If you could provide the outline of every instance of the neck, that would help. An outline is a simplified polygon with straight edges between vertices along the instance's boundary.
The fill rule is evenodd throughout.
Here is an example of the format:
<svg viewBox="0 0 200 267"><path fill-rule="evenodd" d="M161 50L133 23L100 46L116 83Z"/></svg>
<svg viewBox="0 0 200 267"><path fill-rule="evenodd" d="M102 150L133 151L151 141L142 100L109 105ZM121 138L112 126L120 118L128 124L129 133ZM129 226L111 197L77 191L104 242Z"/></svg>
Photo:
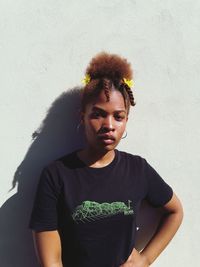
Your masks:
<svg viewBox="0 0 200 267"><path fill-rule="evenodd" d="M77 153L79 158L84 162L87 166L94 167L98 168L103 167L111 163L115 156L115 152L114 150L106 151L102 151L89 148L91 147L86 147L86 148L82 150Z"/></svg>

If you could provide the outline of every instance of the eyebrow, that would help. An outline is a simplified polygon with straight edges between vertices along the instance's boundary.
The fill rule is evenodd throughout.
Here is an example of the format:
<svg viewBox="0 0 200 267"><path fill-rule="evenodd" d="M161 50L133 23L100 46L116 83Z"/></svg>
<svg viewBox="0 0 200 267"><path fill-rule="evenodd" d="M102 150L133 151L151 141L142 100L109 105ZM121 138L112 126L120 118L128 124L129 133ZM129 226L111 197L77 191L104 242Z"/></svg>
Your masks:
<svg viewBox="0 0 200 267"><path fill-rule="evenodd" d="M105 110L97 106L93 106L92 110L99 110L107 113ZM116 110L113 112L126 112L126 110L122 109L118 109L120 110Z"/></svg>

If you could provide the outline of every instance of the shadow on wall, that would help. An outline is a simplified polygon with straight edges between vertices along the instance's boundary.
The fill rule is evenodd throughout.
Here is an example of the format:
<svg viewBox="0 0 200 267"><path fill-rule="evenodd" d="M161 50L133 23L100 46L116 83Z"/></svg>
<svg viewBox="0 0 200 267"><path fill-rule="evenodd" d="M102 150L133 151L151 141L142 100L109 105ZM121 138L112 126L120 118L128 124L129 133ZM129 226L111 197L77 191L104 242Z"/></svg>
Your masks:
<svg viewBox="0 0 200 267"><path fill-rule="evenodd" d="M77 130L77 126L79 122L80 94L80 88L75 88L63 93L53 102L40 126L32 135L33 140L23 160L15 172L13 180L13 188L18 185L18 192L4 203L0 210L0 265L4 267L37 267L38 265L35 255L32 239L31 230L27 228L32 208L35 193L41 169L51 161L78 148L82 147L84 141L81 129Z"/></svg>
<svg viewBox="0 0 200 267"><path fill-rule="evenodd" d="M18 185L18 192L4 203L0 210L0 258L1 266L6 267L38 267L34 249L31 231L28 227L29 220L32 208L37 185L40 173L43 167L53 160L74 150L83 147L85 143L84 135L81 129L77 130L77 126L79 122L80 94L81 88L75 88L62 94L54 101L40 127L32 135L33 141L24 158L14 174L13 185L12 189ZM160 216L157 210L150 207L147 203L143 203L141 207L137 224L140 228L137 234L137 249L143 248L155 230L155 220L158 224Z"/></svg>

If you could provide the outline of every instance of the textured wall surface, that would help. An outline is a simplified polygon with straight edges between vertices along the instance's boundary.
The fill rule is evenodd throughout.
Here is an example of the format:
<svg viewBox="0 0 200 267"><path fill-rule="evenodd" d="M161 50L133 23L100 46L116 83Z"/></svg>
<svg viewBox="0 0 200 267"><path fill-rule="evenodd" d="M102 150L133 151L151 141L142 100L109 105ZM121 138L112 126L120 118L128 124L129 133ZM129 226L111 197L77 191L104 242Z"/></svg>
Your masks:
<svg viewBox="0 0 200 267"><path fill-rule="evenodd" d="M76 91L71 93L71 89L80 88L85 69L91 57L102 50L119 54L129 59L133 66L135 83L134 93L137 104L131 112L128 128L128 136L119 143L119 149L141 155L146 158L172 187L182 201L185 213L183 224L174 239L152 266L156 267L181 266L200 266L199 247L199 224L200 198L199 194L200 128L198 123L200 114L200 94L199 89L200 73L200 0L170 0L163 1L155 0L114 0L110 1L102 0L75 1L69 0L18 1L2 0L0 4L0 115L1 127L0 136L1 160L0 177L1 181L0 192L0 261L3 267L37 267L30 231L27 226L39 173L42 167L51 160L80 146L82 142L76 131L78 120L77 110L79 104Z"/></svg>

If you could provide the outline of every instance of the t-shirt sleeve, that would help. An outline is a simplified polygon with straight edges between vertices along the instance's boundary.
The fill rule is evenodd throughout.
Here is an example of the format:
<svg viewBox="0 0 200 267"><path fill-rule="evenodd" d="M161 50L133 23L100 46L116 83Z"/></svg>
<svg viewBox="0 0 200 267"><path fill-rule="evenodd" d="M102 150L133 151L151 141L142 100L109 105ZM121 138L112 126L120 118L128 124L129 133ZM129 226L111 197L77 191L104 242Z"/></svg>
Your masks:
<svg viewBox="0 0 200 267"><path fill-rule="evenodd" d="M145 176L147 183L147 188L146 195L145 199L153 206L156 207L160 207L164 205L171 199L173 194L173 190L171 186L165 181L163 179L151 165L144 159L144 168Z"/></svg>
<svg viewBox="0 0 200 267"><path fill-rule="evenodd" d="M45 167L42 171L40 175L39 183L38 184L33 207L29 223L29 228L39 232L41 231L45 231L56 230L58 227L58 202L61 190L61 184L55 172L50 171L49 167Z"/></svg>

